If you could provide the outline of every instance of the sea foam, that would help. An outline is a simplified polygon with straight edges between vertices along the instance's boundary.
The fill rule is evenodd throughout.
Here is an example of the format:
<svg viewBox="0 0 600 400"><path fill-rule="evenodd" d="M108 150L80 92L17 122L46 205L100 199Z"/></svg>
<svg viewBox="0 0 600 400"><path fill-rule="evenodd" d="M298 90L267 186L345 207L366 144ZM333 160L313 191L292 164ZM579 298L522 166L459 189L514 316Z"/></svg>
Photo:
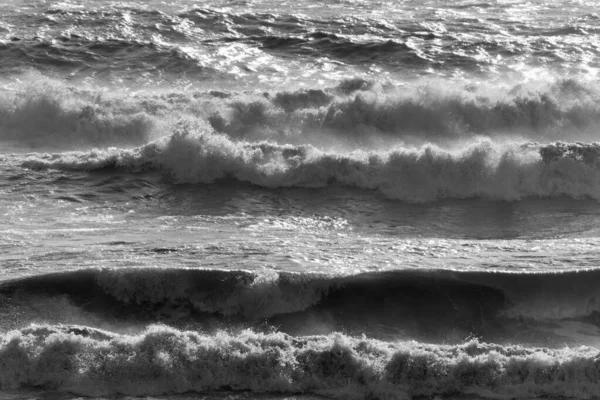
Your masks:
<svg viewBox="0 0 600 400"><path fill-rule="evenodd" d="M35 148L71 149L110 144L123 146L140 145L147 142L153 135L158 125L156 119L137 105L132 107L126 98L111 97L107 92L100 90L78 90L44 78L32 78L29 82L0 92L0 140L17 141Z"/></svg>
<svg viewBox="0 0 600 400"><path fill-rule="evenodd" d="M390 198L413 202L426 202L442 199L479 197L504 200L560 196L600 198L598 156L600 145L589 141L594 136L600 120L597 87L570 80L504 87L449 87L446 82L436 89L431 82L404 88L354 79L341 82L336 87L267 93L177 92L136 93L117 97L94 89L75 89L44 81L39 88L30 86L5 92L0 102L0 138L64 151L52 154L32 154L21 160L22 166L35 169L52 168L79 171L115 169L134 172L158 171L172 183L210 183L216 180L232 179L270 188L285 187L320 187L335 184L380 191Z"/></svg>
<svg viewBox="0 0 600 400"><path fill-rule="evenodd" d="M229 139L256 142L267 140L279 144L312 145L322 149L335 148L346 149L388 147L406 142L421 145L428 143L447 145L477 136L499 137L546 142L560 140L570 142L586 140L594 136L600 121L598 102L600 90L595 84L576 80L561 80L523 84L508 84L456 83L445 81L425 81L400 86L389 83L352 79L339 82L337 86L266 92L248 92L164 90L131 92L118 94L99 87L73 87L34 75L23 78L25 83L13 83L0 90L0 139L16 139L39 146L43 145L65 149L85 146L140 145L161 135L170 135L179 119L193 120L198 124L209 124L216 132L228 135Z"/></svg>
<svg viewBox="0 0 600 400"><path fill-rule="evenodd" d="M86 171L111 168L132 172L157 171L163 173L172 183L211 183L216 180L233 179L269 188L284 187L321 187L336 183L365 189L378 190L391 198L412 202L424 202L447 198L468 198L479 197L506 200L517 200L528 196L549 197L566 195L575 198L589 197L600 199L600 172L597 155L599 146L556 143L550 145L497 143L487 139L477 140L460 149L447 149L434 145L425 145L421 147L399 147L386 151L356 151L345 153L323 151L311 145L280 145L270 142L255 142L235 141L228 137L205 129L191 128L186 123L171 136L132 150L112 149L54 154L31 154L22 161L22 167L37 169L51 168Z"/></svg>
<svg viewBox="0 0 600 400"><path fill-rule="evenodd" d="M503 346L470 341L460 345L429 345L412 341L390 343L338 334L323 336L295 337L279 333L258 333L248 330L235 333L222 332L212 335L189 331L181 331L164 326L152 326L139 334L119 335L80 326L36 325L7 333L0 338L0 386L3 390L34 387L89 396L125 395L155 395L226 390L276 393L316 394L345 399L384 398L403 399L421 396L472 394L487 398L575 397L592 398L599 390L600 367L598 350L586 347L557 349L529 348L518 346Z"/></svg>

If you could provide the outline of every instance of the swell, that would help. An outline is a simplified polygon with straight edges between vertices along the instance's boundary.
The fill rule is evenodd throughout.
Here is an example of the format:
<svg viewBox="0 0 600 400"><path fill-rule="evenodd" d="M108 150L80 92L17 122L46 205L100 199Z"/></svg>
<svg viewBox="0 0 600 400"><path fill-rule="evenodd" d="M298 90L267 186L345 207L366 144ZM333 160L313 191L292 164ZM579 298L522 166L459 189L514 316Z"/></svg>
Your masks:
<svg viewBox="0 0 600 400"><path fill-rule="evenodd" d="M0 347L0 389L36 388L89 396L132 395L160 395L190 392L249 391L256 393L314 394L347 399L402 399L420 397L471 395L486 398L545 398L550 397L591 398L600 391L600 370L598 350L588 347L551 349L496 345L471 341L458 345L428 345L413 341L388 343L366 338L355 338L339 334L323 336L295 337L279 333L268 334L245 331L236 334L221 332L213 335L156 326L134 335L120 335L80 326L36 325L2 335Z"/></svg>
<svg viewBox="0 0 600 400"><path fill-rule="evenodd" d="M115 312L115 317L146 313L150 316L175 310L185 317L203 319L210 315L236 321L268 321L292 331L303 328L299 323L319 315L337 316L330 320L332 330L347 327L364 327L391 324L399 328L416 329L415 334L432 335L462 324L464 329L493 330L501 320L512 319L547 321L580 318L600 312L600 295L598 291L600 272L596 270L554 273L538 273L460 272L448 270L403 270L343 276L312 274L191 269L171 269L145 268L141 269L93 269L43 275L4 282L0 288L5 304L17 296L24 301L33 296L68 296L75 304L94 312Z"/></svg>

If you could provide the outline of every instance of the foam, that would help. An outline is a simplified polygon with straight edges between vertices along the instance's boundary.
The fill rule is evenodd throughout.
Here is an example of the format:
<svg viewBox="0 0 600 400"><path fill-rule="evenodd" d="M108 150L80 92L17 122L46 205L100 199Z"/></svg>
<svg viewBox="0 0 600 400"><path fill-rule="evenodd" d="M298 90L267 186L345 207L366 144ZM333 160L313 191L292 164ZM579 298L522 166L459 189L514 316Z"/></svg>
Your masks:
<svg viewBox="0 0 600 400"><path fill-rule="evenodd" d="M200 125L210 125L216 132L226 134L230 139L257 142L266 140L280 144L315 146L320 149L367 149L388 148L406 143L419 144L456 145L479 136L525 141L579 141L594 138L600 121L600 111L597 106L600 90L595 84L574 80L559 80L516 85L468 84L426 80L400 86L356 79L340 81L338 86L258 93L214 92L166 90L110 93L100 87L75 87L31 74L22 83L9 85L0 91L0 139L20 140L31 145L72 149L86 146L141 145L159 136L172 134L177 120L188 120Z"/></svg>
<svg viewBox="0 0 600 400"><path fill-rule="evenodd" d="M260 96L235 96L225 103L227 107L216 108L210 119L215 130L237 137L293 141L304 135L313 144L319 144L318 137L324 135L334 135L338 141L351 140L363 144L376 139L401 139L414 142L455 140L476 135L500 136L505 135L520 135L531 139L558 140L593 137L600 121L600 113L597 106L600 90L595 84L571 79L522 84L462 84L439 80L425 80L412 84L394 85L353 79L340 82L337 87L316 90L314 89L265 93Z"/></svg>
<svg viewBox="0 0 600 400"><path fill-rule="evenodd" d="M111 144L124 146L145 144L154 135L157 125L156 120L139 107L132 108L102 91L93 91L76 90L47 79L37 78L13 90L0 92L0 139L16 141L29 144L31 147L64 148L70 149Z"/></svg>
<svg viewBox="0 0 600 400"><path fill-rule="evenodd" d="M378 190L391 198L412 202L425 202L448 198L468 198L479 197L503 200L517 200L530 196L542 197L567 196L578 198L589 197L600 200L600 171L597 167L597 144L581 145L587 155L585 160L580 160L570 152L554 151L564 145L557 143L548 145L500 143L487 139L479 139L469 143L460 149L448 149L430 144L420 147L400 147L386 151L356 151L349 153L327 152L310 145L279 145L275 143L235 141L204 127L186 123L179 125L172 136L132 150L113 149L57 154L33 154L21 163L23 167L37 169L51 168L71 170L92 170L110 168L134 172L160 171L173 183L210 183L220 179L234 179L270 188L281 187L322 187L335 183L366 189ZM555 157L549 158L546 153L553 153Z"/></svg>
<svg viewBox="0 0 600 400"><path fill-rule="evenodd" d="M412 341L388 343L366 338L352 337L337 333L326 336L295 337L279 333L258 333L248 330L235 333L222 332L212 335L189 331L181 331L163 326L152 326L139 334L119 335L84 327L36 325L2 335L0 349L0 386L3 390L33 387L88 396L133 395L139 396L228 390L262 393L314 394L347 399L381 398L402 399L423 396L471 394L486 398L513 398L562 397L592 398L600 391L597 349L586 347L555 349L502 346L471 341L458 345L430 345Z"/></svg>
<svg viewBox="0 0 600 400"><path fill-rule="evenodd" d="M230 93L226 97L209 92L163 92L114 95L98 89L76 89L43 78L36 84L12 86L0 94L0 139L65 150L98 147L92 150L30 155L20 164L28 168L51 168L80 171L115 169L135 172L158 171L174 183L209 183L222 179L233 179L267 187L320 187L337 184L379 191L391 198L412 202L426 202L440 199L480 197L503 200L518 200L525 197L549 197L560 196L600 198L598 160L599 144L579 141L594 133L600 118L597 103L599 90L592 84L569 80L505 87L449 87L447 81L434 88L432 81L402 88L354 79L341 82L337 87L257 94Z"/></svg>

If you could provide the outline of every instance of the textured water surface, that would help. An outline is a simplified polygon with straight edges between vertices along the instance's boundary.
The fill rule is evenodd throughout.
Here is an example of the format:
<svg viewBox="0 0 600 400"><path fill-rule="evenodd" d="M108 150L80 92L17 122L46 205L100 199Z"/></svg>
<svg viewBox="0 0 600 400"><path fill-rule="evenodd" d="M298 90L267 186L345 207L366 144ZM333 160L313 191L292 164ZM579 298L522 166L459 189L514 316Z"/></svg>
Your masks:
<svg viewBox="0 0 600 400"><path fill-rule="evenodd" d="M14 399L293 399L381 399L596 398L600 396L600 314L599 273L600 173L598 54L600 43L600 20L595 2L575 1L305 1L151 2L0 0L0 397Z"/></svg>

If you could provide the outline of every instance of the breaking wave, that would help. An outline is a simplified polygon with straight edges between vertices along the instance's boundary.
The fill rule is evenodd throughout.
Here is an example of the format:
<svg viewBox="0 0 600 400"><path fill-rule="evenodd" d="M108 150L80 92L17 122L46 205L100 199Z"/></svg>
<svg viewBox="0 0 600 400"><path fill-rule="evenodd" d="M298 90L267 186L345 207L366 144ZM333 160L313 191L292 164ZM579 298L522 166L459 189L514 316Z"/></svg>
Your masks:
<svg viewBox="0 0 600 400"><path fill-rule="evenodd" d="M177 121L186 120L208 125L218 133L227 134L232 140L273 141L279 144L311 144L318 147L369 148L378 143L383 148L395 143L450 143L478 136L524 138L533 141L577 141L595 137L600 121L600 88L589 82L567 80L525 85L494 86L482 84L457 85L446 81L425 81L412 85L398 86L357 79L346 80L333 87L259 93L241 93L222 91L172 91L143 92L118 95L99 88L82 89L63 85L51 80L34 76L27 78L28 83L9 86L0 91L0 138L20 140L26 143L37 138L39 144L57 142L64 148L85 145L101 146L144 143L156 136L167 135Z"/></svg>
<svg viewBox="0 0 600 400"><path fill-rule="evenodd" d="M39 79L20 87L0 92L0 139L14 141L28 145L33 148L41 147L58 149L69 148L88 148L92 146L102 146L108 144L125 146L130 145L140 145L147 142L153 136L157 126L156 119L137 106L132 107L126 98L113 98L104 91L85 91L63 86L51 81Z"/></svg>
<svg viewBox="0 0 600 400"><path fill-rule="evenodd" d="M426 202L440 199L481 197L514 201L529 196L545 197L562 196L600 198L598 158L599 144L587 141L595 136L600 118L597 87L570 80L559 81L536 88L519 86L497 92L482 88L435 89L431 84L403 89L354 78L330 88L256 94L233 93L224 91L135 93L130 96L117 96L104 91L69 88L48 81L4 91L0 97L0 138L51 151L97 147L93 150L19 156L23 167L38 169L48 168L87 171L116 169L126 171L157 171L174 183L208 183L222 179L232 179L266 187L321 187L335 183L379 191L391 198L412 202Z"/></svg>
<svg viewBox="0 0 600 400"><path fill-rule="evenodd" d="M4 334L0 340L0 388L5 389L28 388L33 387L90 396L125 395L155 395L226 390L262 393L314 394L347 399L381 398L403 399L421 396L451 396L469 394L487 398L507 398L562 397L591 398L600 391L598 350L586 347L558 349L530 348L489 344L471 341L458 345L430 345L413 342L388 343L365 338L355 338L339 334L323 336L295 337L280 333L256 333L250 330L235 334L222 332L212 335L189 331L182 331L162 326L153 326L138 334L122 335L79 326L58 326L37 325Z"/></svg>
<svg viewBox="0 0 600 400"><path fill-rule="evenodd" d="M547 145L531 144L499 144L487 139L478 140L460 149L445 149L432 144L419 147L399 147L388 151L354 151L346 154L320 150L312 145L280 145L270 142L237 142L224 135L214 133L209 130L190 130L188 125L181 125L179 131L169 137L132 150L112 149L54 154L36 154L27 156L22 162L23 167L35 169L51 168L77 171L116 170L135 172L159 171L172 183L211 183L216 180L229 179L248 182L267 188L286 187L321 187L336 183L349 186L380 191L391 198L412 202L425 202L448 198L467 198L478 197L506 200L517 200L529 196L547 197L560 196L600 198L600 170L598 166L600 145L559 142Z"/></svg>
<svg viewBox="0 0 600 400"><path fill-rule="evenodd" d="M285 325L289 322L286 318L300 319L320 313L337 315L340 320L334 323L341 327L362 321L362 326L377 325L374 320L399 326L416 322L426 331L428 327L441 331L463 323L466 328L488 323L492 329L498 320L512 318L545 321L585 317L600 312L600 296L597 289L600 278L600 272L596 270L539 273L461 272L449 270L403 270L343 276L312 274L191 269L176 269L140 268L136 269L94 269L42 275L5 282L0 286L0 295L10 299L17 295L25 301L32 296L68 296L74 302L95 312L114 310L118 318L120 308L124 305L133 306L125 311L131 313L177 310L187 318L196 312L196 318L202 319L209 315L240 321L260 321L266 319Z"/></svg>

